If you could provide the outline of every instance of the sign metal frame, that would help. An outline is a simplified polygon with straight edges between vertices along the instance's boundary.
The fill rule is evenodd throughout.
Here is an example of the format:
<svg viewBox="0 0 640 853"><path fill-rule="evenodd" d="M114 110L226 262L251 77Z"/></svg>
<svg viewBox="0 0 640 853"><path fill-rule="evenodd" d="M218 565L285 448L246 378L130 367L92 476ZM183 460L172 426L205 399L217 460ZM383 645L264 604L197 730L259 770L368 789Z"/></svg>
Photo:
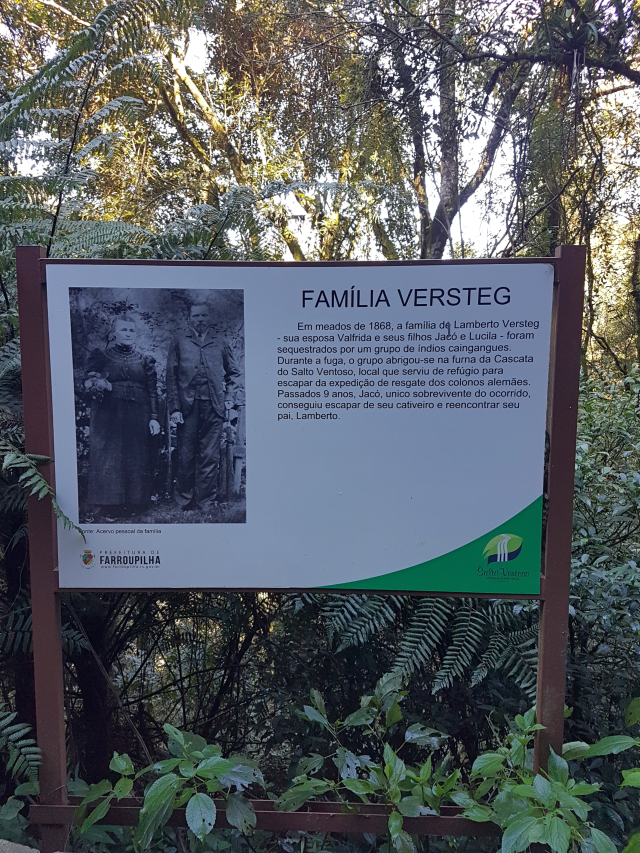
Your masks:
<svg viewBox="0 0 640 853"><path fill-rule="evenodd" d="M534 767L545 767L550 747L561 753L563 739L575 453L586 252L582 246L561 246L553 258L517 258L438 261L304 262L286 264L303 269L312 266L423 266L548 263L554 265L554 280L547 415L548 456L546 470L546 498L540 595L504 595L505 599L540 600L538 663L537 719L545 728L536 733ZM27 503L29 539L37 741L42 751L39 803L30 807L30 821L40 827L43 853L64 850L75 807L67 797L63 658L61 632L56 520L49 501L30 497ZM48 260L40 246L21 246L16 249L18 298L20 320L25 441L26 452L53 458L53 432L46 287L46 266L57 263L92 265L229 266L228 262L204 261ZM363 806L354 814L341 814L332 803L313 803L294 813L277 813L268 801L255 801L257 828L268 831L385 832L386 820L383 807ZM407 830L415 835L500 835L497 826L480 824L456 816L456 809L444 808L442 816L407 819ZM133 800L111 808L103 823L133 825L141 805ZM55 487L54 464L47 464L40 469L49 483ZM417 596L456 597L465 593L410 592ZM176 812L170 825L185 825L184 814ZM268 262L236 262L250 267L275 266ZM497 598L495 593L473 594L479 598ZM222 814L219 826L227 825Z"/></svg>

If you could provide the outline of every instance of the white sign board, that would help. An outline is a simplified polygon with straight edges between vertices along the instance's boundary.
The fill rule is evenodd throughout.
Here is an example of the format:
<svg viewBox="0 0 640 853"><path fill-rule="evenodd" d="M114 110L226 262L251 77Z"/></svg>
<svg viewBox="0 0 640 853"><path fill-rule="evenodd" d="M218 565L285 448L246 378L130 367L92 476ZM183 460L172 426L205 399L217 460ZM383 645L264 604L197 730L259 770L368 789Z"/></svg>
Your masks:
<svg viewBox="0 0 640 853"><path fill-rule="evenodd" d="M332 587L352 589L535 594L539 593L545 437L553 280L551 263L296 265L101 264L55 261L47 264L47 279L57 492L62 509L85 534L59 526L59 575L61 588L243 588L276 589Z"/></svg>

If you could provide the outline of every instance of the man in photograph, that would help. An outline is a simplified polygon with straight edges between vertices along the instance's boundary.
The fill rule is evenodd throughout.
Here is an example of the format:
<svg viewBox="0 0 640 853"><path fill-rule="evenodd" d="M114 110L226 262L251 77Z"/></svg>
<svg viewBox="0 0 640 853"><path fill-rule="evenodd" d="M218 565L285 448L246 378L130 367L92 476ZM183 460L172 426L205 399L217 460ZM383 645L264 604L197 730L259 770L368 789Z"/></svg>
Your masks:
<svg viewBox="0 0 640 853"><path fill-rule="evenodd" d="M172 341L168 352L166 375L167 401L172 425L177 427L178 464L174 495L177 505L183 509L199 509L205 512L215 506L218 484L221 438L227 410L233 406L242 391L240 370L228 341L212 331L209 305L203 301L191 304L189 311L189 330Z"/></svg>

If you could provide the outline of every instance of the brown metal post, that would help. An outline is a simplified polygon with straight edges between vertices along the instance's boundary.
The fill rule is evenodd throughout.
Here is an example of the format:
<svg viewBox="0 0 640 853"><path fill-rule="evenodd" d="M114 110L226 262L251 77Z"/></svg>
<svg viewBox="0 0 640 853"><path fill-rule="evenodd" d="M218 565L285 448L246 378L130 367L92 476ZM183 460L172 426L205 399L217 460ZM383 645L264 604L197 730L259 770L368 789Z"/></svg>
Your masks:
<svg viewBox="0 0 640 853"><path fill-rule="evenodd" d="M40 802L44 804L67 805L63 664L58 577L56 520L49 500L30 497L28 501L28 520L37 739L42 752L42 764L40 770ZM16 251L18 295L20 323L24 422L26 452L53 457L53 437L46 296L43 265L44 249L36 246L21 246ZM46 825L42 826L42 844L44 853L63 850L66 842L67 828L62 824ZM53 486L53 465L46 465L40 470Z"/></svg>
<svg viewBox="0 0 640 853"><path fill-rule="evenodd" d="M576 434L586 251L582 246L563 246L556 250L556 284L554 296L548 418L549 445L547 522L539 635L537 691L537 721L547 727L536 734L534 768L546 767L550 748L561 754L563 739L567 652Z"/></svg>

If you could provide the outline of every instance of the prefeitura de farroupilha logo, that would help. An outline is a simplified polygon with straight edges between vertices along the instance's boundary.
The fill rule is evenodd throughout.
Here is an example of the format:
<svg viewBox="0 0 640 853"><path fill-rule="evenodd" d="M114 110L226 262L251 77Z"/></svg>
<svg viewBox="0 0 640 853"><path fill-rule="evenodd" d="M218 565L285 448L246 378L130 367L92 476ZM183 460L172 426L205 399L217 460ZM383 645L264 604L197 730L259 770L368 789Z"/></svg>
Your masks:
<svg viewBox="0 0 640 853"><path fill-rule="evenodd" d="M483 555L486 559L488 564L509 562L517 558L521 552L523 541L521 537L511 534L504 533L496 536L490 540L484 548Z"/></svg>
<svg viewBox="0 0 640 853"><path fill-rule="evenodd" d="M89 548L83 552L81 558L83 563L85 567L89 567L93 564L94 560L94 556Z"/></svg>

